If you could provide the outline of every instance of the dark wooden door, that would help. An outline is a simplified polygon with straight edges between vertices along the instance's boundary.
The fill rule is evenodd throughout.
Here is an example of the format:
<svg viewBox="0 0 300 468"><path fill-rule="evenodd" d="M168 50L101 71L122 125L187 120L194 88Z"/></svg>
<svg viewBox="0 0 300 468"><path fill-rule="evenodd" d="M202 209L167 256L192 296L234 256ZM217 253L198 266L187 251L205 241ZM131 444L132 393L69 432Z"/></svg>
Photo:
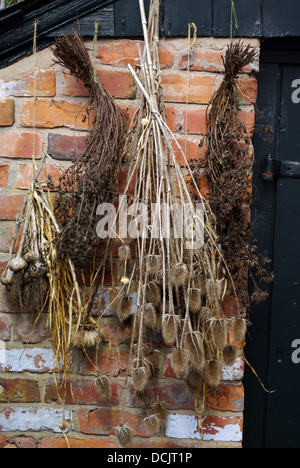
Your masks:
<svg viewBox="0 0 300 468"><path fill-rule="evenodd" d="M246 349L246 357L268 389L277 391L271 394L264 391L248 366L246 366L245 383L245 413L244 448L300 448L300 177L300 43L282 40L281 42L267 42L263 45L259 78L259 94L257 107L256 131L254 140L256 159L254 182L256 189L256 200L253 212L253 219L260 250L271 259L275 278L268 302L262 305L252 308L251 320L253 325L249 330ZM266 156L272 163L273 179L263 180L265 161Z"/></svg>

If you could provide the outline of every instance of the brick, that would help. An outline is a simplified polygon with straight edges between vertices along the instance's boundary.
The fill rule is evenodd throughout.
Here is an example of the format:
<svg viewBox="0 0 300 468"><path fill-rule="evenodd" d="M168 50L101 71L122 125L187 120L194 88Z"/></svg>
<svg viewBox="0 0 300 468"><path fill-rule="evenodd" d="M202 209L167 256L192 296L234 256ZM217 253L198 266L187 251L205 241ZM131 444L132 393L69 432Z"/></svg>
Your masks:
<svg viewBox="0 0 300 468"><path fill-rule="evenodd" d="M39 134L31 133L25 133L11 133L0 135L0 156L4 157L17 158L31 159L35 151L35 158L37 159L41 158L43 142L43 136Z"/></svg>
<svg viewBox="0 0 300 468"><path fill-rule="evenodd" d="M0 408L0 431L5 432L13 432L17 431L24 432L52 431L56 433L61 433L59 426L62 422L64 417L65 421L72 421L72 412L59 409L44 407L37 407L39 408L24 406L26 407L18 406L10 406Z"/></svg>
<svg viewBox="0 0 300 468"><path fill-rule="evenodd" d="M77 160L79 156L83 154L86 148L86 136L72 136L68 135L54 134L50 133L48 136L48 154L53 158L59 160L73 161Z"/></svg>
<svg viewBox="0 0 300 468"><path fill-rule="evenodd" d="M27 189L30 187L33 177L33 172L31 164L19 164L19 171L17 181L17 189ZM56 187L58 185L60 176L62 175L62 171L56 166L51 164L47 164L46 169L41 171L41 174L38 180L41 181L46 181L47 177L51 177L52 181Z"/></svg>
<svg viewBox="0 0 300 468"><path fill-rule="evenodd" d="M117 408L98 408L94 410L84 409L80 410L79 415L80 431L85 434L104 435L115 435L116 427L120 425L121 415L121 409ZM150 437L151 435L148 430L144 427L143 420L146 415L145 413L137 412L133 410L126 410L124 413L124 423L128 424L133 429L135 436L146 437Z"/></svg>
<svg viewBox="0 0 300 468"><path fill-rule="evenodd" d="M83 130L88 131L93 121L93 117L87 115L86 103L79 102L73 103L65 101L56 101L36 100L36 107L35 124L37 128L54 128L65 127L77 130ZM22 109L21 120L21 125L24 127L34 127L34 102L27 102Z"/></svg>
<svg viewBox="0 0 300 468"><path fill-rule="evenodd" d="M177 139L177 143L173 141L173 147L176 159L178 163L182 168L186 166L184 155L185 155L187 161L190 162L193 160L197 159L200 155L200 159L203 153L203 146L200 150L199 146L201 141L199 138L192 138L188 137L178 136ZM178 148L178 143L181 149ZM169 162L173 165L172 161ZM183 156L182 151L184 154Z"/></svg>
<svg viewBox="0 0 300 468"><path fill-rule="evenodd" d="M166 102L173 102L186 103L187 99L187 79L186 74L176 73L167 73L162 75L162 82L163 96ZM195 74L189 74L189 94L188 99L189 103L202 104L208 104L213 96L214 92L214 79L210 76L206 76Z"/></svg>
<svg viewBox="0 0 300 468"><path fill-rule="evenodd" d="M204 135L206 134L206 109L197 106L181 107L172 106L168 105L170 106L166 106L166 115L167 123L171 131L181 133L195 134Z"/></svg>
<svg viewBox="0 0 300 468"><path fill-rule="evenodd" d="M0 187L3 188L7 185L9 174L9 164L4 163L0 163Z"/></svg>
<svg viewBox="0 0 300 468"><path fill-rule="evenodd" d="M125 374L129 363L129 350L120 351L122 350L117 351L103 350L98 356L96 364L100 368L102 373L111 376L116 377ZM79 364L79 373L85 375L98 375L97 369L89 360L83 359ZM94 357L92 357L91 360L93 362Z"/></svg>
<svg viewBox="0 0 300 468"><path fill-rule="evenodd" d="M0 317L0 340L2 341L6 341L10 340L11 337L10 324L8 320L5 316L1 316L3 317Z"/></svg>
<svg viewBox="0 0 300 468"><path fill-rule="evenodd" d="M39 385L37 381L25 379L10 379L0 378L0 390L2 387L2 391L0 391L0 402L5 402L18 403L25 402L29 403L34 402L40 402L40 394Z"/></svg>
<svg viewBox="0 0 300 468"><path fill-rule="evenodd" d="M130 40L121 40L114 43L101 44L98 48L98 57L102 64L120 67L126 67L129 63L133 66L139 63L137 44L140 44L142 52L143 50L143 42ZM167 68L173 66L174 56L174 51L173 47L165 44L160 44L159 49L159 59L161 68Z"/></svg>
<svg viewBox="0 0 300 468"><path fill-rule="evenodd" d="M102 439L77 439L68 437L68 444L65 438L54 438L52 439L48 438L42 439L39 443L39 447L37 448L44 449L66 449L70 447L72 449L89 449L98 448L98 449L102 448L109 449L118 447L116 440Z"/></svg>
<svg viewBox="0 0 300 468"><path fill-rule="evenodd" d="M204 440L210 440L226 442L242 442L242 432L243 426L242 417L231 417L209 416L203 417L203 436ZM177 439L183 439L187 438L194 439L201 439L201 434L197 428L197 421L195 416L180 414L169 414L166 429L166 436Z"/></svg>
<svg viewBox="0 0 300 468"><path fill-rule="evenodd" d="M118 406L120 402L120 398L122 391L122 386L116 383L112 383L112 398L108 400L103 399L97 392L94 383L94 379L89 381L85 380L74 380L73 378L72 382L68 382L67 385L62 387L61 391L61 395L64 399L65 404L89 405L108 406ZM55 402L59 403L59 399L57 393L57 387L55 383L52 379L46 383L45 403Z"/></svg>
<svg viewBox="0 0 300 468"><path fill-rule="evenodd" d="M24 201L24 195L0 195L0 219L3 220L10 221L15 221L16 217L22 206Z"/></svg>
<svg viewBox="0 0 300 468"><path fill-rule="evenodd" d="M127 99L134 99L136 95L136 89L134 79L129 71L107 70L98 70L97 73L99 81L106 91L107 90L114 98ZM89 96L89 91L82 82L68 72L64 72L64 81L63 96L69 96L84 97Z"/></svg>
<svg viewBox="0 0 300 468"><path fill-rule="evenodd" d="M14 124L15 120L15 104L13 99L8 99L4 101L6 102L0 102L0 127L3 126L11 126Z"/></svg>
<svg viewBox="0 0 300 468"><path fill-rule="evenodd" d="M36 71L34 79L34 73L25 75L23 75L20 79L11 81L5 84L5 88L6 94L11 96L22 97L28 96L45 97L54 97L56 93L56 83L55 70L46 70L42 69Z"/></svg>
<svg viewBox="0 0 300 468"><path fill-rule="evenodd" d="M243 111L240 112L240 116L244 123L246 127L247 133L251 138L253 135L255 124L255 111L253 110L249 112Z"/></svg>
<svg viewBox="0 0 300 468"><path fill-rule="evenodd" d="M257 79L255 78L240 78L237 82L237 90L239 97L242 101L243 105L246 105L255 104L257 99L258 88Z"/></svg>
<svg viewBox="0 0 300 468"><path fill-rule="evenodd" d="M51 338L51 333L46 326L46 322L47 318L43 316L36 323L36 318L28 315L29 314L23 314L19 316L16 322L16 330L20 341L27 344L34 344L41 343L44 339Z"/></svg>
<svg viewBox="0 0 300 468"><path fill-rule="evenodd" d="M224 51L218 51L210 49L201 48L197 48L190 53L190 71L198 71L219 72L223 71L223 67L222 58ZM179 68L183 70L188 70L188 60L189 56L188 51L184 51L181 55L179 64Z"/></svg>
<svg viewBox="0 0 300 468"><path fill-rule="evenodd" d="M36 448L36 442L34 438L32 437L14 437L0 436L0 448L20 448L29 449Z"/></svg>

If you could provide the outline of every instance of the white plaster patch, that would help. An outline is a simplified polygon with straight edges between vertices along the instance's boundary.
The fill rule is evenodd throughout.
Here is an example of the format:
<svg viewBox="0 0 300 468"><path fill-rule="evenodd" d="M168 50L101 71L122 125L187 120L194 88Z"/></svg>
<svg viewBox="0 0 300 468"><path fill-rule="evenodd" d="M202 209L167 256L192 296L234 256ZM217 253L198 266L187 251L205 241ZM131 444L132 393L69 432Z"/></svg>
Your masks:
<svg viewBox="0 0 300 468"><path fill-rule="evenodd" d="M185 438L202 440L197 427L197 422L195 416L178 414L169 414L166 426L166 436L172 438L183 439ZM228 421L227 425L217 426L215 422L210 422L209 426L204 431L204 440L208 440L228 442L240 442L242 439L242 431L240 425L237 423L235 418L222 418L218 418L222 421ZM202 418L204 427L206 418ZM230 424L230 419L232 419L234 423Z"/></svg>
<svg viewBox="0 0 300 468"><path fill-rule="evenodd" d="M33 372L48 372L53 371L54 361L54 355L53 350L49 349L41 348L30 348L26 349L16 349L6 350L5 356L5 360L0 360L0 371L7 372L26 372L24 371Z"/></svg>
<svg viewBox="0 0 300 468"><path fill-rule="evenodd" d="M62 432L59 426L63 420L63 411L45 407L39 408L17 407L11 407L0 410L0 432L29 431L52 431L58 433ZM65 421L69 423L72 421L72 411L65 411Z"/></svg>
<svg viewBox="0 0 300 468"><path fill-rule="evenodd" d="M236 381L243 380L244 374L244 361L242 357L238 357L232 366L228 367L230 366L223 365L222 374L224 382L225 381Z"/></svg>

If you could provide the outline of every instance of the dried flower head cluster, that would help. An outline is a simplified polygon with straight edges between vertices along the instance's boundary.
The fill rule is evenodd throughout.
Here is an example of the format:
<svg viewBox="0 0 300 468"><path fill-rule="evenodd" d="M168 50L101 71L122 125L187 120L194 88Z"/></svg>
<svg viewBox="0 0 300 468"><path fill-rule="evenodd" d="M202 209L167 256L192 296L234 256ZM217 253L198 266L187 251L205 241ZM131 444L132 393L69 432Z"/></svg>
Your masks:
<svg viewBox="0 0 300 468"><path fill-rule="evenodd" d="M241 42L230 44L227 50L223 62L225 71L223 80L218 90L213 97L207 112L207 132L204 142L206 149L205 158L200 162L196 160L193 166L195 179L200 187L203 174L211 181L211 188L209 198L210 205L217 221L217 232L219 236L223 254L235 283L236 289L243 300L244 306L249 305L248 292L244 282L249 272L254 284L254 292L251 299L254 304L265 300L268 294L260 289L256 281L255 276L263 286L273 281L273 275L268 272L266 266L270 261L258 253L256 242L251 232L252 224L247 218L252 201L252 172L254 161L254 155L252 142L240 115L241 101L239 87L238 76L245 67L257 59L257 53L250 45L246 46Z"/></svg>

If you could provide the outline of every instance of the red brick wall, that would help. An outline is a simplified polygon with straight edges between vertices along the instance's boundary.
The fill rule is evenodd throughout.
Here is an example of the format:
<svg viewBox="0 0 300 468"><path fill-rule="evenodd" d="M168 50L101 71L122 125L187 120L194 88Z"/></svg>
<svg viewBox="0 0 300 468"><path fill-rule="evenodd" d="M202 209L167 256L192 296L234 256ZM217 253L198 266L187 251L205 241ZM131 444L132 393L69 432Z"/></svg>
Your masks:
<svg viewBox="0 0 300 468"><path fill-rule="evenodd" d="M86 135L91 123L86 117L86 89L66 72L50 64L36 73L36 106L34 112L34 81L32 72L22 75L22 70L28 70L28 58L6 70L0 71L0 78L5 81L6 97L0 106L0 271L4 268L16 217L32 178L31 158L34 146L36 160L46 151L64 167L84 149ZM62 414L52 376L53 356L50 337L43 319L32 329L35 318L12 309L1 285L0 299L0 447L65 447L66 443L59 428ZM206 107L222 79L222 58L226 45L225 40L199 38L192 54L189 78L189 104L187 107L187 60L186 39L169 39L161 42L160 57L163 72L162 83L168 122L183 146L187 139L187 155L189 160L197 156L199 144L205 133L206 126L205 117ZM113 317L108 316L103 319L112 348L107 343L99 357L101 369L113 378L113 396L109 403L100 400L93 386L96 371L79 351L73 352L71 372L76 403L67 395L65 411L71 422L68 436L72 447L118 447L114 429L119 423L119 401L129 354L127 346L123 344ZM135 447L200 447L195 418L195 404L193 395L189 394L184 383L176 378L170 366L168 348L163 348L160 381L160 393L169 406L170 412L166 430L160 437L152 437L142 423L143 411L134 397L133 389L129 388L126 397L126 417L135 433ZM240 447L242 438L244 390L242 384L244 363L241 354L233 368L224 369L222 386L207 396L207 408L203 422L204 432L203 447ZM132 77L125 65L137 63L136 42L127 40L103 40L99 43L97 64L99 79L131 117L138 104L136 88ZM257 85L254 70L249 67L240 77L238 88L244 103L242 114L250 133L253 128ZM57 166L47 162L47 171L56 181L60 174ZM234 299L226 296L224 306L230 312L234 311ZM125 167L118 186L123 188L126 175ZM253 45L259 47L258 41L253 40Z"/></svg>

